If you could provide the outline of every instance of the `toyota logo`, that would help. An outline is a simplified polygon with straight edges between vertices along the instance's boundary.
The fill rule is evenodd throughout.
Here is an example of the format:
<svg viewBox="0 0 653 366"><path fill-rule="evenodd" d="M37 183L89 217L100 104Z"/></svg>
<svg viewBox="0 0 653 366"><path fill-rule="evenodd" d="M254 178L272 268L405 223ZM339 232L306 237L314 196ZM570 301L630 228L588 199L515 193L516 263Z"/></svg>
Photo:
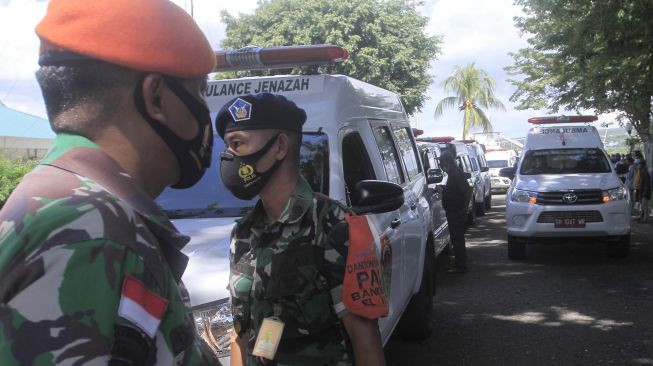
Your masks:
<svg viewBox="0 0 653 366"><path fill-rule="evenodd" d="M578 198L576 194L572 193L565 193L562 197L562 201L567 204L572 204L576 202Z"/></svg>

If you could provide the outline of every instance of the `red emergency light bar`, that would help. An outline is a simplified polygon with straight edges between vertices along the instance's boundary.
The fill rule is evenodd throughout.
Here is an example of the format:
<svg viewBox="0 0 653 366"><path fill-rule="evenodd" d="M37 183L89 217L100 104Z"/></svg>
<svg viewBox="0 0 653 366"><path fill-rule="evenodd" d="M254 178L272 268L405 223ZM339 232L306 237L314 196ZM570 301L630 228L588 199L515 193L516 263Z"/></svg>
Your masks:
<svg viewBox="0 0 653 366"><path fill-rule="evenodd" d="M291 68L303 66L318 66L331 65L336 62L341 62L349 58L347 51L341 47L332 45L325 44L323 45L307 45L272 47L267 47L263 48L255 46L250 46L235 50L215 51L217 65L215 70L220 72L227 71L271 69L278 69Z"/></svg>
<svg viewBox="0 0 653 366"><path fill-rule="evenodd" d="M414 128L412 128L413 135L416 137L424 134L424 131L420 129Z"/></svg>
<svg viewBox="0 0 653 366"><path fill-rule="evenodd" d="M566 116L561 116L537 117L528 119L528 123L535 124L544 124L567 123L581 123L592 122L598 120L597 116L584 115L576 116Z"/></svg>
<svg viewBox="0 0 653 366"><path fill-rule="evenodd" d="M442 137L430 137L418 138L417 141L424 142L444 143L450 142L455 140L455 138L450 136L446 136Z"/></svg>

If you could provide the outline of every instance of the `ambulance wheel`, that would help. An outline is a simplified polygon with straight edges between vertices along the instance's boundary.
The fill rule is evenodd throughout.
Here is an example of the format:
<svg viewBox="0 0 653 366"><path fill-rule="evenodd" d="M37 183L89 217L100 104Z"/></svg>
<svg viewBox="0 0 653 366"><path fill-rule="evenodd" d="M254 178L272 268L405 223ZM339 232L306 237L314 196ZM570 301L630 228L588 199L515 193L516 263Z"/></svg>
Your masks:
<svg viewBox="0 0 653 366"><path fill-rule="evenodd" d="M618 241L608 243L608 253L610 257L617 258L624 258L628 256L630 244L630 234L622 236Z"/></svg>
<svg viewBox="0 0 653 366"><path fill-rule="evenodd" d="M403 314L398 327L399 334L403 339L410 340L421 340L430 337L433 328L432 324L433 300L435 283L434 268L434 261L433 254L426 253L425 258L424 268L419 292L413 295L408 305Z"/></svg>
<svg viewBox="0 0 653 366"><path fill-rule="evenodd" d="M490 194L488 194L486 198L485 196L484 203L486 211L491 209L492 205L492 195Z"/></svg>
<svg viewBox="0 0 653 366"><path fill-rule="evenodd" d="M484 216L485 214L485 203L483 202L477 202L476 204L475 202L476 215L479 216Z"/></svg>
<svg viewBox="0 0 653 366"><path fill-rule="evenodd" d="M513 260L525 258L526 254L526 249L524 241L514 236L508 235L508 257Z"/></svg>

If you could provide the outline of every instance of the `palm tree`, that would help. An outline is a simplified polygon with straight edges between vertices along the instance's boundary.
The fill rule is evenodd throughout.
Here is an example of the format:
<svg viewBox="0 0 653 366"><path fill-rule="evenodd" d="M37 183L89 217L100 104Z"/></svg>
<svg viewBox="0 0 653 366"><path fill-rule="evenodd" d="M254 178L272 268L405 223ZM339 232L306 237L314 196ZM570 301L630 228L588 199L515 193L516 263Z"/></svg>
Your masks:
<svg viewBox="0 0 653 366"><path fill-rule="evenodd" d="M466 139L470 128L482 128L484 132L492 132L492 126L490 121L483 109L495 108L505 110L505 106L494 94L494 86L495 82L485 70L475 68L474 63L470 63L464 67L456 66L453 74L445 79L442 84L443 88L446 92L455 94L455 96L450 96L443 99L437 105L434 116L436 118L440 117L445 109L453 108L457 107L459 111L464 111L463 139Z"/></svg>

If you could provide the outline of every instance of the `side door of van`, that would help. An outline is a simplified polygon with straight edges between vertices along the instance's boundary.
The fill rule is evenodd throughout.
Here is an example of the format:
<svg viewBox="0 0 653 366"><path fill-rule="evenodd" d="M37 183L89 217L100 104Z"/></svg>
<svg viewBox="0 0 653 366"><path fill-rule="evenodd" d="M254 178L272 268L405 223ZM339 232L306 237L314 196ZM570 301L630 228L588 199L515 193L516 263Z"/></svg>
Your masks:
<svg viewBox="0 0 653 366"><path fill-rule="evenodd" d="M435 253L437 256L444 248L448 241L448 227L446 219L446 214L442 205L443 185L441 184L431 184L427 185L427 194L430 198L432 204L431 211L433 218ZM423 159L425 170L432 169L441 169L438 162L435 150L433 149L428 149L424 151Z"/></svg>
<svg viewBox="0 0 653 366"><path fill-rule="evenodd" d="M406 180L404 184L405 196L409 209L404 229L405 244L404 272L406 283L404 290L405 296L409 297L418 290L421 283L421 271L424 259L423 255L428 236L433 228L433 220L429 215L429 207L424 192L426 185L426 181L416 144L409 124L402 122L395 122L390 124L392 134L405 174Z"/></svg>
<svg viewBox="0 0 653 366"><path fill-rule="evenodd" d="M380 122L370 122L366 120L358 124L361 129L349 127L341 129L339 133L341 144L341 155L343 170L343 182L348 192L353 192L358 181L369 179L374 179L392 182L398 184L403 184L405 177L399 161L399 155L391 140L386 139L389 135L382 131L377 131L379 142L370 126L380 125ZM390 297L390 306L388 316L379 320L379 324L382 339L388 339L394 327L398 322L408 300L403 295L403 284L405 283L403 271L404 246L404 224L402 220L407 214L407 204L399 209L391 212L376 214L369 214L368 217L379 235L387 234L392 249L390 271L391 278ZM351 206L351 200L348 193L347 201ZM385 270L389 269L386 264Z"/></svg>

